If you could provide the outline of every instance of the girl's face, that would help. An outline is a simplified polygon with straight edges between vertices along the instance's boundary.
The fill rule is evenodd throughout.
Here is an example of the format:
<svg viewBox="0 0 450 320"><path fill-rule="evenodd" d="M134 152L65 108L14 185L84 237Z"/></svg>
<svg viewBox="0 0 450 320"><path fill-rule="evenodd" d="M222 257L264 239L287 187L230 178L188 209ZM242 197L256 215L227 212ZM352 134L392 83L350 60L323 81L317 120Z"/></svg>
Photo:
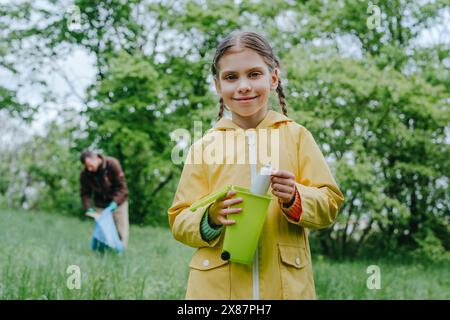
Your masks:
<svg viewBox="0 0 450 320"><path fill-rule="evenodd" d="M224 102L229 108L233 114L243 118L253 117L262 113L265 115L270 91L275 89L278 84L278 72L276 68L272 73L262 57L255 51L246 48L243 49L231 51L221 57L219 61L219 70L218 79L214 79L217 92L219 96L223 98Z"/></svg>

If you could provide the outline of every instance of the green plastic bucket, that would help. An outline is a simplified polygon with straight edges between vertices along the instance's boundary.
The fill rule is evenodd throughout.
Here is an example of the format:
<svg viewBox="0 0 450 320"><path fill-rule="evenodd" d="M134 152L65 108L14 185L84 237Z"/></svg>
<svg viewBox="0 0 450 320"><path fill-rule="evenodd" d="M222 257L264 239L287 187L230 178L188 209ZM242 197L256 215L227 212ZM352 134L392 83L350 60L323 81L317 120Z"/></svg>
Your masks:
<svg viewBox="0 0 450 320"><path fill-rule="evenodd" d="M231 206L242 208L242 212L228 217L235 220L237 224L226 226L225 234L221 256L223 260L229 260L233 262L244 264L251 264L266 217L268 207L272 198L271 196L265 196L253 194L248 189L237 186L232 187L237 193L235 197L239 197L243 199L242 203Z"/></svg>
<svg viewBox="0 0 450 320"><path fill-rule="evenodd" d="M265 220L270 202L273 198L268 195L259 195L251 193L250 190L239 186L229 185L215 193L200 200L191 206L191 210L195 211L198 207L203 206L224 196L231 190L236 190L235 198L239 197L244 200L240 203L236 204L230 207L237 207L242 208L241 213L230 215L229 218L237 222L233 225L226 226L225 230L225 234L221 256L223 260L229 260L233 262L244 264L251 264Z"/></svg>

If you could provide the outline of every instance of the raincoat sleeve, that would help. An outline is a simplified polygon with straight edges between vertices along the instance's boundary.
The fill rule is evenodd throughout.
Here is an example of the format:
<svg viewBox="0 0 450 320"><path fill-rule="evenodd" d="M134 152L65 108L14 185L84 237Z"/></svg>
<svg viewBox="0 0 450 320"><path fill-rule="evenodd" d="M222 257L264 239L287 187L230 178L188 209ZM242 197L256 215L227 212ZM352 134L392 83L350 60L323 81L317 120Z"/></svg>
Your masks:
<svg viewBox="0 0 450 320"><path fill-rule="evenodd" d="M298 151L298 160L299 158L296 186L301 198L301 204L302 210L300 220L295 222L286 215L282 215L292 223L298 224L303 227L311 229L321 229L330 226L335 220L339 210L344 200L343 195L334 179L323 155L310 132L303 127L300 133L300 139Z"/></svg>
<svg viewBox="0 0 450 320"><path fill-rule="evenodd" d="M220 241L221 235L209 241L203 240L200 230L203 216L208 208L210 204L203 206L192 212L189 208L192 203L208 194L209 190L208 180L206 168L202 160L201 140L191 146L185 163L172 205L168 211L170 227L175 239L187 245L195 248L208 247L213 247Z"/></svg>

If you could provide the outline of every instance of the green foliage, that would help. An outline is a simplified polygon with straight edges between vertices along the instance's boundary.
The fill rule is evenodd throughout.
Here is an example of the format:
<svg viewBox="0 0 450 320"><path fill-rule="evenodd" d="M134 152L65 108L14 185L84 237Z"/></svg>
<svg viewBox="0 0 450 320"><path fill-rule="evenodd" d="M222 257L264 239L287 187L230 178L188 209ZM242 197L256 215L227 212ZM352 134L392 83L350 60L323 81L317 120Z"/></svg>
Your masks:
<svg viewBox="0 0 450 320"><path fill-rule="evenodd" d="M90 120L88 130L90 141L98 141L96 146L108 154L118 158L125 170L131 196L130 203L130 216L133 222L142 223L167 223L167 210L172 200L176 177L179 175L180 167L175 167L171 162L171 153L174 143L166 143L171 139L169 135L174 129L192 126L184 120L188 114L197 109L199 105L209 104L210 99L204 82L203 88L194 88L194 83L184 76L188 67L191 75L197 67L178 58L172 58L172 63L161 66L154 63L151 59L140 54L132 55L122 51L109 60L111 64L103 80L92 91L92 100L101 105L89 108L86 112Z"/></svg>
<svg viewBox="0 0 450 320"><path fill-rule="evenodd" d="M17 100L17 95L15 91L0 86L0 110L4 109L14 116L18 116L27 121L31 121L35 110L27 104L22 103Z"/></svg>
<svg viewBox="0 0 450 320"><path fill-rule="evenodd" d="M418 258L423 260L443 262L450 263L450 252L445 249L440 239L436 237L433 233L428 231L426 236L424 238L416 237L418 245L418 247L413 253L414 256Z"/></svg>
<svg viewBox="0 0 450 320"><path fill-rule="evenodd" d="M4 205L59 212L61 214L73 214L77 215L81 213L81 205L78 198L79 190L78 178L81 167L77 154L70 151L73 144L73 136L69 128L65 128L55 123L51 123L44 135L35 135L13 149L3 149L2 159L6 160L0 168L2 176L1 184L2 192L5 196L3 201Z"/></svg>
<svg viewBox="0 0 450 320"><path fill-rule="evenodd" d="M446 126L449 122L449 105L446 99L447 91L441 86L432 86L416 76L406 76L393 69L379 70L373 60L358 61L338 56L333 48L292 48L284 60L288 67L288 77L290 81L291 106L294 110L292 116L312 131L333 164L337 178L347 199L338 222L333 229L320 235L329 253L337 256L357 253L361 243L370 235L371 227L376 226L387 237L404 246L412 246L416 243L412 236L420 229L420 225L438 216L448 216L449 210L448 183L447 174L450 168L446 159L450 151L446 138Z"/></svg>

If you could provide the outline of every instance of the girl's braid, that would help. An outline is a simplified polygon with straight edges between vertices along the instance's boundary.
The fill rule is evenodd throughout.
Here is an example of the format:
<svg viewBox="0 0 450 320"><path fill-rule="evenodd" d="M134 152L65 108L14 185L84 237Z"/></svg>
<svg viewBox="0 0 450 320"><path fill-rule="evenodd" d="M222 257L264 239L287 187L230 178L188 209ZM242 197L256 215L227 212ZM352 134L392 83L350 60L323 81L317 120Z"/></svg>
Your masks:
<svg viewBox="0 0 450 320"><path fill-rule="evenodd" d="M219 103L220 101L220 106L218 115L217 120L220 120L223 116L225 108L225 105L222 97L221 96Z"/></svg>
<svg viewBox="0 0 450 320"><path fill-rule="evenodd" d="M283 113L286 117L288 115L287 110L286 98L282 87L281 80L280 78L278 84L276 91L278 95L279 104L280 104Z"/></svg>

